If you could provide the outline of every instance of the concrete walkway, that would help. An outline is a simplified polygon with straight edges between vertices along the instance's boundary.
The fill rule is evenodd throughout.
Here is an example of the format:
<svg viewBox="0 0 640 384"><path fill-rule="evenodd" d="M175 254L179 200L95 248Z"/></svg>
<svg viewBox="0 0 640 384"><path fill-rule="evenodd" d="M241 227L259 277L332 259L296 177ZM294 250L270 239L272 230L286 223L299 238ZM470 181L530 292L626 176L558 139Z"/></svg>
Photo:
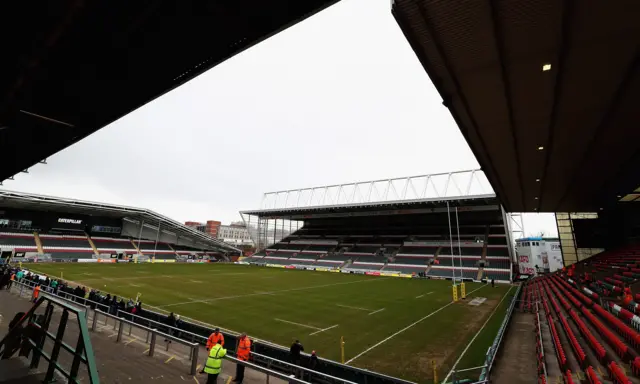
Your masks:
<svg viewBox="0 0 640 384"><path fill-rule="evenodd" d="M147 341L147 332L136 328L129 329L128 325L123 328L122 341L116 342L118 329L114 330L114 319L105 319L99 316L96 332L90 332L93 348L101 383L121 383L144 382L171 383L182 382L205 383L208 377L204 374L190 375L191 360L189 355L190 349L176 343L166 343L159 336L153 357L148 356L149 345ZM0 314L3 320L0 326L0 338L8 332L8 323L18 311L27 312L31 306L27 296L31 294L23 291L23 298L16 289L11 292L0 291ZM67 324L64 341L70 345L75 346L80 331L75 319ZM267 379L265 374L246 368L244 383L265 383ZM217 381L224 384L235 372L235 364L229 361L223 361L223 371ZM67 369L71 366L72 356L62 349L59 362ZM56 334L61 311L55 311L49 331ZM199 372L206 357L206 349L199 347ZM80 367L80 377L85 383L88 378L85 366ZM43 373L47 366L46 361L41 361L39 371ZM49 339L44 349L49 351L53 343ZM277 384L285 382L272 377L269 381ZM90 329L93 318L89 317L88 324ZM44 307L37 312L44 313Z"/></svg>

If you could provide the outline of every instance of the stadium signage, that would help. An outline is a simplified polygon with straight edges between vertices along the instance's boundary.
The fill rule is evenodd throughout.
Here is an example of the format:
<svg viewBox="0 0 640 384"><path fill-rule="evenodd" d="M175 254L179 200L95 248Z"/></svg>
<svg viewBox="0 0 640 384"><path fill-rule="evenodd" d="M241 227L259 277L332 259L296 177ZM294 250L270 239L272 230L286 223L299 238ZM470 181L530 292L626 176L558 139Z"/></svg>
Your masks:
<svg viewBox="0 0 640 384"><path fill-rule="evenodd" d="M58 219L58 223L69 224L81 224L82 222L82 220L78 219L58 218Z"/></svg>

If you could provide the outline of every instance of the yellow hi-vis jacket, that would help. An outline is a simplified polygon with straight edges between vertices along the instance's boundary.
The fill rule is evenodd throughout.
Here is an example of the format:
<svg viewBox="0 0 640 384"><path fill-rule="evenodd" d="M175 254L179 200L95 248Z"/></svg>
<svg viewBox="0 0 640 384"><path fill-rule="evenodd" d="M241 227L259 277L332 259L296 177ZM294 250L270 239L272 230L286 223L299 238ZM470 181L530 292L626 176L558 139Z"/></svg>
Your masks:
<svg viewBox="0 0 640 384"><path fill-rule="evenodd" d="M209 355L204 368L205 373L210 374L219 374L221 371L222 362L222 358L225 356L227 351L219 344L217 344L211 348L209 352Z"/></svg>

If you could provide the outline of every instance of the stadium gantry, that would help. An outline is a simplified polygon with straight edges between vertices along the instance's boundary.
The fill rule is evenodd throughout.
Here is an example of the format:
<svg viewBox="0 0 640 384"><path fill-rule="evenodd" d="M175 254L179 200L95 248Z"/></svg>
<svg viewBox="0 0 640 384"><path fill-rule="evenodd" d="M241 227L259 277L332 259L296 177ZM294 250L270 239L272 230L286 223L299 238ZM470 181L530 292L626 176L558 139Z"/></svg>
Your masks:
<svg viewBox="0 0 640 384"><path fill-rule="evenodd" d="M511 238L510 221L491 189L481 170L465 171L342 184L265 193L262 202L262 209L241 212L245 222L251 230L258 252L242 262L271 266L316 270L339 270L345 273L398 276L419 276L457 280L480 280L485 279L507 282L512 281L513 242Z"/></svg>

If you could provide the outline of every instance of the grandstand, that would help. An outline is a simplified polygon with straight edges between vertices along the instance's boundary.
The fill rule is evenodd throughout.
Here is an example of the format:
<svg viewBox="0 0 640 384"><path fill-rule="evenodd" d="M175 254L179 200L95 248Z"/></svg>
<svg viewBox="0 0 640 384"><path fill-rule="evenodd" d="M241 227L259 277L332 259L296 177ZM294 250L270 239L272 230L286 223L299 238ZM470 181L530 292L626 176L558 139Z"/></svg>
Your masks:
<svg viewBox="0 0 640 384"><path fill-rule="evenodd" d="M5 259L11 255L17 260L31 261L37 258L55 261L78 261L82 262L125 259L166 261L174 261L178 258L203 258L217 260L239 255L240 250L155 212L144 209L15 192L0 190L0 251Z"/></svg>
<svg viewBox="0 0 640 384"><path fill-rule="evenodd" d="M498 351L495 368L490 363L481 377L497 384L565 382L638 384L640 377L637 297L619 298L626 286L636 295L640 229L640 181L640 117L637 112L637 101L640 97L640 23L640 3L633 1L477 1L464 3L421 0L393 0L392 13L424 69L433 82L495 190L498 198L508 212L555 212L564 265L576 268L537 277L524 285L517 310L510 320L505 338L500 337L491 353Z"/></svg>
<svg viewBox="0 0 640 384"><path fill-rule="evenodd" d="M482 193L482 172L477 170L462 172L363 182L351 184L268 193L264 195L265 209L241 212L247 224L256 226L257 238L253 240L261 246L258 252L242 262L261 265L316 270L333 269L348 273L419 276L426 278L511 281L513 250L509 222L499 202L491 192ZM380 193L378 197L368 193L369 199L355 200L360 191L372 191L375 187ZM313 196L321 202L332 202L325 205L318 205ZM299 206L288 204L295 200Z"/></svg>

